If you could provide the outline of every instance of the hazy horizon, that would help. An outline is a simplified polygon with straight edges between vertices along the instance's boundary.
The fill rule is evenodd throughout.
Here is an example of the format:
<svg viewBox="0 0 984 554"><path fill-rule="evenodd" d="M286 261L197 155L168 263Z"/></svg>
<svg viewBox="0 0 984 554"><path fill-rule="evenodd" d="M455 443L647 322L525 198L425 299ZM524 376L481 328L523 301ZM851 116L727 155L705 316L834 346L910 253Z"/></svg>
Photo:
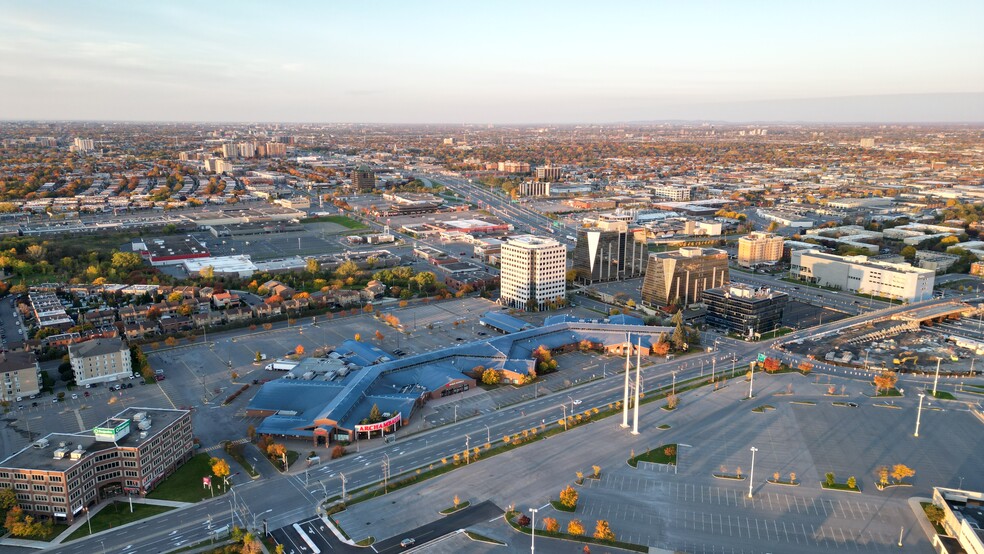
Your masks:
<svg viewBox="0 0 984 554"><path fill-rule="evenodd" d="M750 5L721 2L617 2L603 5L581 2L467 4L439 1L340 4L300 2L281 5L249 2L85 3L58 1L25 4L2 0L6 13L0 24L0 120L433 124L610 124L663 121L717 121L729 123L978 123L984 121L984 35L976 26L984 17L984 3L952 0L927 5L916 2L832 2L819 5L766 1Z"/></svg>

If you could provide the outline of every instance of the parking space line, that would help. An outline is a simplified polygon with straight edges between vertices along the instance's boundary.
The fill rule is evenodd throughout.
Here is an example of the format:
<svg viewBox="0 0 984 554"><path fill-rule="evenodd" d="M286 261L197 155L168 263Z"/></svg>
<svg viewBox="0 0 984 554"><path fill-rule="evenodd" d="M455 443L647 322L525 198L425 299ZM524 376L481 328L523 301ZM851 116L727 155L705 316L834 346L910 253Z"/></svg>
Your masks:
<svg viewBox="0 0 984 554"><path fill-rule="evenodd" d="M767 493L767 498L769 502L769 506L770 510L774 510L771 497L771 493ZM763 504L763 509L764 507L764 502Z"/></svg>

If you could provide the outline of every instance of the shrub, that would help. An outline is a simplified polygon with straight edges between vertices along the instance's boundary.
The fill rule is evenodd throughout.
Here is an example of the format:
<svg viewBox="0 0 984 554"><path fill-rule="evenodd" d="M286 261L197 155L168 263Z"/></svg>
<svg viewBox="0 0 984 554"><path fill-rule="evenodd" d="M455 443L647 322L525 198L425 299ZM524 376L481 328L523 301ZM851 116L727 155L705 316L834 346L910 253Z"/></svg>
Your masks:
<svg viewBox="0 0 984 554"><path fill-rule="evenodd" d="M340 458L345 455L346 451L344 446L340 445L336 445L332 450L331 454L331 458L336 459Z"/></svg>

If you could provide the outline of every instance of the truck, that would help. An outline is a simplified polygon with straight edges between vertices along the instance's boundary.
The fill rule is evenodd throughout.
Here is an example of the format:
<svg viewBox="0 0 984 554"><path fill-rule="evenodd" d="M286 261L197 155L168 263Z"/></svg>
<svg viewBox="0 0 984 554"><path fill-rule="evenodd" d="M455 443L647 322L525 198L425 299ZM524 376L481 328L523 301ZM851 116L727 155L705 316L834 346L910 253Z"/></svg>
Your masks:
<svg viewBox="0 0 984 554"><path fill-rule="evenodd" d="M268 371L289 371L295 368L300 362L289 360L281 359L267 365L265 368Z"/></svg>

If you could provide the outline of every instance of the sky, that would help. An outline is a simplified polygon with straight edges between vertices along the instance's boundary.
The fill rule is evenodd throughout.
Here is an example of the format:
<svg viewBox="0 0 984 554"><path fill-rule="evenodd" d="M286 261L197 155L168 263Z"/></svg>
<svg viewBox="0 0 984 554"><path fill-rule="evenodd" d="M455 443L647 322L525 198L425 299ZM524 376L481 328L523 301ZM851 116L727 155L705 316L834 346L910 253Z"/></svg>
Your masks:
<svg viewBox="0 0 984 554"><path fill-rule="evenodd" d="M601 1L276 1L31 1L0 0L0 119L390 123L599 123L672 120L850 122L984 122L984 3L979 0L889 1L701 0Z"/></svg>

